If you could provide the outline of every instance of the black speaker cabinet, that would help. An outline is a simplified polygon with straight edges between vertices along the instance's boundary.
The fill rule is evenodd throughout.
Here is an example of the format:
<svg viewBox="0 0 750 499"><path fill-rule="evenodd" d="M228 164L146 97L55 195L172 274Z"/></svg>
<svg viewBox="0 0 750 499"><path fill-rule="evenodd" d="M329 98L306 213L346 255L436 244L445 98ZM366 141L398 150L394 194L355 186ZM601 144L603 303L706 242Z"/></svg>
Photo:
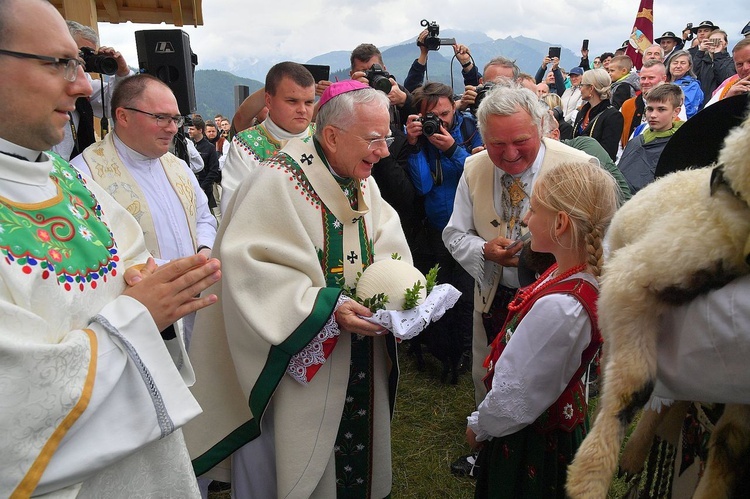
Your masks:
<svg viewBox="0 0 750 499"><path fill-rule="evenodd" d="M194 71L197 64L197 56L191 52L189 35L180 29L169 29L167 30L146 30L136 31L135 35L140 71L155 76L167 84L172 90L176 97L181 115L188 115L196 112L196 104L194 80Z"/></svg>

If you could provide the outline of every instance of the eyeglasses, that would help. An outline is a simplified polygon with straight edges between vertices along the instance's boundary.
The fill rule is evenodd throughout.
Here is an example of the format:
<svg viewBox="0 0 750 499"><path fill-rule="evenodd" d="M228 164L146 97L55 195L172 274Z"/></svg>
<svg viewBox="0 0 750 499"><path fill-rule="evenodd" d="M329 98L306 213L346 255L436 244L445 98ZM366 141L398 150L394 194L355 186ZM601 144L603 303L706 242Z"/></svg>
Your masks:
<svg viewBox="0 0 750 499"><path fill-rule="evenodd" d="M378 147L382 142L387 147L391 146L395 140L394 136L389 136L382 138L366 139L357 135L353 134L347 130L334 126L334 127L345 133L349 133L362 140L368 143L368 150L372 151Z"/></svg>
<svg viewBox="0 0 750 499"><path fill-rule="evenodd" d="M77 58L59 58L19 52L0 49L0 54L6 55L22 59L33 59L55 64L59 68L64 68L63 77L66 81L73 82L76 80L78 73L78 68L83 65L83 61Z"/></svg>
<svg viewBox="0 0 750 499"><path fill-rule="evenodd" d="M134 108L130 107L124 107L124 109L133 111L148 115L155 118L157 126L164 128L168 127L173 122L179 129L184 123L184 117L180 115L173 116L169 116L158 114L151 113Z"/></svg>

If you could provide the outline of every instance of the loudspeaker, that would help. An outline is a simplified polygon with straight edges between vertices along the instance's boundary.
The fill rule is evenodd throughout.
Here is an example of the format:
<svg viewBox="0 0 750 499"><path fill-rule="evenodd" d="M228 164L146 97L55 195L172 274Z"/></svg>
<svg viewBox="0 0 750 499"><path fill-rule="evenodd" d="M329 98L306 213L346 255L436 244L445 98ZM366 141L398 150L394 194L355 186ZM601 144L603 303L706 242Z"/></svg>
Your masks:
<svg viewBox="0 0 750 499"><path fill-rule="evenodd" d="M249 95L249 87L246 85L234 85L234 96L235 112L244 101Z"/></svg>
<svg viewBox="0 0 750 499"><path fill-rule="evenodd" d="M194 80L194 71L197 64L197 57L191 50L190 46L189 35L183 31L178 29L168 30L143 30L135 32L137 50L140 72L151 74L166 83L172 90L175 95L181 114L186 116L196 112L196 104Z"/></svg>

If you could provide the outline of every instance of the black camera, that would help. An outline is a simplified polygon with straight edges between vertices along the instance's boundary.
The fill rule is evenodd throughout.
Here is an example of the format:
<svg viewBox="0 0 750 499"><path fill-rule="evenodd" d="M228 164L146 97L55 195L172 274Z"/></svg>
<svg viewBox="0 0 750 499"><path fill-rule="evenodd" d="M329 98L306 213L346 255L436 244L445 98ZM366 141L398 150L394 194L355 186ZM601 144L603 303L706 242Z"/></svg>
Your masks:
<svg viewBox="0 0 750 499"><path fill-rule="evenodd" d="M97 54L90 47L80 47L80 55L84 63L84 71L98 73L108 75L112 75L116 74L118 67L117 61L114 57Z"/></svg>
<svg viewBox="0 0 750 499"><path fill-rule="evenodd" d="M424 136L428 137L440 132L440 130L442 123L441 119L435 114L430 112L423 117L419 118L419 120L422 124L422 132Z"/></svg>
<svg viewBox="0 0 750 499"><path fill-rule="evenodd" d="M378 64L373 64L370 69L365 71L365 76L368 80L370 86L387 94L392 90L392 84L390 80L391 75Z"/></svg>
<svg viewBox="0 0 750 499"><path fill-rule="evenodd" d="M686 31L690 30L690 32L687 36L687 40L689 41L693 39L694 36L692 32L693 23L687 23L686 27L684 28L683 33Z"/></svg>
<svg viewBox="0 0 750 499"><path fill-rule="evenodd" d="M428 34L425 38L423 44L428 50L439 50L441 45L455 45L456 41L455 38L439 38L439 25L434 21L429 23L425 18L421 22L421 26L426 27Z"/></svg>
<svg viewBox="0 0 750 499"><path fill-rule="evenodd" d="M475 90L477 95L476 95L474 103L470 108L470 110L474 115L481 102L486 96L489 91L493 88L495 84L490 81L477 86Z"/></svg>

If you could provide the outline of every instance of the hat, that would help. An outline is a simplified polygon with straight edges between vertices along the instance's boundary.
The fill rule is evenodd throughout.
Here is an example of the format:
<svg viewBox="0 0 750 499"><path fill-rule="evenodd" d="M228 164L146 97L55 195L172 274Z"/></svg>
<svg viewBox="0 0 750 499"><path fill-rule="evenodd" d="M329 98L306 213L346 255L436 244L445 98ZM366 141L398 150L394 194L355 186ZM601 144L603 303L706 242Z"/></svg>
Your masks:
<svg viewBox="0 0 750 499"><path fill-rule="evenodd" d="M715 30L720 29L718 26L714 25L712 21L703 21L697 26L695 26L691 28L692 33L696 34L698 30L702 28L710 28L711 30Z"/></svg>
<svg viewBox="0 0 750 499"><path fill-rule="evenodd" d="M741 31L740 33L744 36L750 36L750 23L749 21Z"/></svg>
<svg viewBox="0 0 750 499"><path fill-rule="evenodd" d="M750 101L750 94L745 93L723 99L703 109L688 120L677 130L664 148L655 170L655 174L657 178L672 172L694 167L700 167L709 165L717 160L724 141L731 129L742 124L747 114Z"/></svg>
<svg viewBox="0 0 750 499"><path fill-rule="evenodd" d="M578 66L580 67L575 67L570 70L569 74L572 75L582 75L584 71L582 67Z"/></svg>
<svg viewBox="0 0 750 499"><path fill-rule="evenodd" d="M318 109L322 108L330 100L337 96L348 92L370 88L369 86L364 84L357 80L343 80L345 81L335 82L328 86L323 93L320 98Z"/></svg>
<svg viewBox="0 0 750 499"><path fill-rule="evenodd" d="M674 39L678 44L681 40L681 38L677 37L674 32L668 31L667 31L663 33L661 37L655 38L655 43L659 43L660 44L663 39Z"/></svg>

